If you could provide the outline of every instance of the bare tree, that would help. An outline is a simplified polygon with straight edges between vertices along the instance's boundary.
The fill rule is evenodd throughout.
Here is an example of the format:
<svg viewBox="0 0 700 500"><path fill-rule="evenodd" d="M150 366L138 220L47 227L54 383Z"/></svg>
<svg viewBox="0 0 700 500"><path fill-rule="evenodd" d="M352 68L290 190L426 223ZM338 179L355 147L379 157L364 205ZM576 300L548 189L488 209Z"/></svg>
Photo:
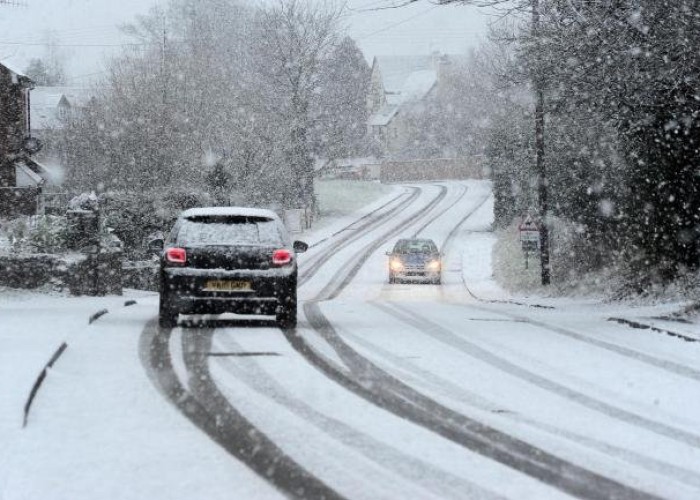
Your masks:
<svg viewBox="0 0 700 500"><path fill-rule="evenodd" d="M288 138L284 153L290 169L293 198L287 200L288 204L311 208L314 203L313 179L314 175L309 136L311 125L311 104L320 83L320 72L323 61L329 58L337 40L338 21L342 10L329 5L298 0L280 0L276 5L261 12L257 24L260 61L259 71L270 97L277 97L277 111L282 119Z"/></svg>

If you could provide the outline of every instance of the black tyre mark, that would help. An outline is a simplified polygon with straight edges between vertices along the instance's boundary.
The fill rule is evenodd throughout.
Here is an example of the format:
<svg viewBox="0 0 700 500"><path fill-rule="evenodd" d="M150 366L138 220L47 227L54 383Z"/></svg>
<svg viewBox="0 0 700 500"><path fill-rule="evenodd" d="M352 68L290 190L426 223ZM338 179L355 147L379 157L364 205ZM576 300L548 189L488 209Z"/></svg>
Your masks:
<svg viewBox="0 0 700 500"><path fill-rule="evenodd" d="M469 190L468 186L463 186L463 191L457 199L452 203L448 206L443 209L438 213L430 220L428 220L415 231L412 236L413 238L417 238L419 234L427 228L436 219L440 217L465 197Z"/></svg>
<svg viewBox="0 0 700 500"><path fill-rule="evenodd" d="M668 330L662 329L635 321L622 318L611 317L606 321L616 322L630 327L636 329L648 330L657 333L663 334L671 337L680 339L686 342L699 342L700 338L691 337L680 333L673 332Z"/></svg>
<svg viewBox="0 0 700 500"><path fill-rule="evenodd" d="M107 309L102 309L93 314L89 317L89 323L87 324L91 324L98 319L109 312Z"/></svg>
<svg viewBox="0 0 700 500"><path fill-rule="evenodd" d="M24 407L23 427L27 426L30 410L33 402L38 392L46 377L48 371L60 357L69 345L64 341L54 353L41 371L32 387Z"/></svg>
<svg viewBox="0 0 700 500"><path fill-rule="evenodd" d="M316 427L319 431L328 435L352 449L362 454L368 460L401 476L405 479L424 487L430 491L436 493L442 498L455 498L494 499L501 497L461 478L436 467L429 463L405 453L356 429L340 420L328 416L316 410L304 401L293 396L255 361L250 358L233 363L221 363L222 367L253 390L283 406L303 420ZM226 338L226 347L238 350L242 348L231 338Z"/></svg>
<svg viewBox="0 0 700 500"><path fill-rule="evenodd" d="M403 201L395 207L385 213L377 215L378 209L370 214L372 217L362 224L351 233L345 235L336 241L320 255L313 260L304 263L304 268L300 273L298 282L300 287L310 280L319 270L322 266L336 254L338 250L346 246L350 243L364 236L363 231L383 224L390 219L396 214L401 212L418 198L421 193L421 189L415 187L410 195Z"/></svg>
<svg viewBox="0 0 700 500"><path fill-rule="evenodd" d="M419 215L413 215L405 219L397 225L392 227L373 242L366 246L359 252L358 256L354 257L355 262L350 261L347 265L353 265L349 270L336 273L318 295L315 300L329 300L335 298L353 279L370 256L375 251L388 240L399 233L407 227L429 216L431 212L447 194L447 188L441 185L441 192L431 202L420 210Z"/></svg>
<svg viewBox="0 0 700 500"><path fill-rule="evenodd" d="M625 461L635 466L641 467L653 473L663 474L694 487L700 487L700 474L691 470L683 468L622 448L561 428L538 421L504 408L476 393L472 392L448 379L421 368L404 357L398 356L368 340L352 333L344 332L343 336L352 339L352 342L385 359L389 363L408 375L415 383L425 386L429 386L430 393L439 393L451 400L467 405L480 411L503 415L510 420L587 447Z"/></svg>
<svg viewBox="0 0 700 500"><path fill-rule="evenodd" d="M457 305L483 311L502 316L522 321L538 327L544 330L576 340L617 354L674 374L700 382L700 371L685 365L680 364L672 361L661 359L635 350L560 327L546 323L541 321L511 313L498 309L479 306L471 304L467 306L460 303L454 303Z"/></svg>
<svg viewBox="0 0 700 500"><path fill-rule="evenodd" d="M584 498L655 498L647 493L634 489L565 461L544 451L459 414L416 391L391 376L354 351L343 341L320 311L317 302L307 302L303 307L311 325L334 349L345 363L353 369L352 375L346 375L321 356L314 352L295 331L286 331L285 335L291 345L311 363L328 376L346 388L402 418L409 420L469 449L509 466L566 492ZM383 243L393 233L387 233L365 248L354 267L340 283L333 284L338 279L337 274L318 296L317 300L326 300L337 296L359 270L371 253ZM451 235L487 200L488 195L452 230Z"/></svg>
<svg viewBox="0 0 700 500"><path fill-rule="evenodd" d="M621 499L657 498L646 493L622 484L559 458L545 451L454 411L422 394L393 377L360 355L344 342L321 312L317 302L306 302L304 308L310 323L336 351L343 361L352 368L353 374L346 375L316 353L293 331L286 331L285 335L295 349L316 367L338 383L374 404L398 416L421 426L474 452L517 470L565 492L581 498L600 499L616 498Z"/></svg>
<svg viewBox="0 0 700 500"><path fill-rule="evenodd" d="M373 304L379 309L414 327L420 332L429 336L480 361L491 365L506 373L526 381L540 388L574 402L589 409L603 414L607 416L644 429L659 435L693 447L700 448L700 436L647 418L598 400L519 366L455 334L438 324L418 315L399 304L392 304L393 309L381 304Z"/></svg>
<svg viewBox="0 0 700 500"><path fill-rule="evenodd" d="M188 371L192 376L192 393L183 387L173 369L169 349L169 340L172 330L159 328L155 319L149 322L142 333L140 341L140 351L143 364L156 385L175 406L196 425L234 457L242 461L263 478L291 497L306 498L339 499L343 497L297 464L233 408L220 393L211 379L207 364L207 355L211 342L211 330L186 331L192 335L192 345L196 349L189 349L189 345L184 346L184 356Z"/></svg>
<svg viewBox="0 0 700 500"><path fill-rule="evenodd" d="M309 246L310 249L318 246L329 240L334 238L341 234L351 229L358 232L363 230L385 216L376 217L378 213L402 197L408 195L407 190L388 201L384 204L361 217L339 230ZM361 223L359 227L353 228L357 223Z"/></svg>

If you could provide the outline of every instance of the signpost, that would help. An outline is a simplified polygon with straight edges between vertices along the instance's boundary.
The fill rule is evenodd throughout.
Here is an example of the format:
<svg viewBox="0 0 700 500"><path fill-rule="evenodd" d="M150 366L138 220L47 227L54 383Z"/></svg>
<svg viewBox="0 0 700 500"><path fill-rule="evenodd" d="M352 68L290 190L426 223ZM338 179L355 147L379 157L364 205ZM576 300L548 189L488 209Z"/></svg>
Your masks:
<svg viewBox="0 0 700 500"><path fill-rule="evenodd" d="M529 259L529 255L531 252L536 253L540 247L540 227L529 215L526 216L518 227L522 248L525 253L525 268L528 269Z"/></svg>

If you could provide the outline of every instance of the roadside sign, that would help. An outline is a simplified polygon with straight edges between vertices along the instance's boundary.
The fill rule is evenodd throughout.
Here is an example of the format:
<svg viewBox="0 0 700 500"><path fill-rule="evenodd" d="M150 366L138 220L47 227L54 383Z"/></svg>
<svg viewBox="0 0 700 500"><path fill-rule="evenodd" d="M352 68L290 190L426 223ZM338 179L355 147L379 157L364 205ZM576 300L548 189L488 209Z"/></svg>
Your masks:
<svg viewBox="0 0 700 500"><path fill-rule="evenodd" d="M522 249L526 254L526 259L529 252L536 252L539 250L540 242L540 229L538 224L528 216L526 216L518 227Z"/></svg>

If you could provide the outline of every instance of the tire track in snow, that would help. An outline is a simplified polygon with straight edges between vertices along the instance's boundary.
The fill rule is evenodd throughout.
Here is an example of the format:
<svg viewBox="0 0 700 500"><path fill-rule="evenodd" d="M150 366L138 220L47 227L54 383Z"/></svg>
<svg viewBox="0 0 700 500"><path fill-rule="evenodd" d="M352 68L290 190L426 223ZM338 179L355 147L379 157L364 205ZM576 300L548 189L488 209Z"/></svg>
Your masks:
<svg viewBox="0 0 700 500"><path fill-rule="evenodd" d="M378 406L396 415L419 425L476 453L507 466L576 497L594 499L649 499L657 497L618 482L562 459L546 451L463 415L443 405L401 382L355 351L340 337L315 302L307 302L304 307L308 319L313 328L333 347L341 358L352 370L352 374L345 374L324 359L319 363L319 358L300 336L291 331L284 332L293 346L315 366L345 387Z"/></svg>
<svg viewBox="0 0 700 500"><path fill-rule="evenodd" d="M416 230L415 230L411 238L417 238L420 233L424 231L427 227L453 207L460 201L464 198L469 190L469 186L463 185L463 191L459 196L454 202L443 209L432 218L432 219L427 221Z"/></svg>
<svg viewBox="0 0 700 500"><path fill-rule="evenodd" d="M494 314L524 322L565 337L594 346L667 372L700 382L700 371L689 366L672 361L663 359L626 347L565 328L525 316L508 312L495 308L473 305L466 306L462 303L451 302L454 304Z"/></svg>
<svg viewBox="0 0 700 500"><path fill-rule="evenodd" d="M385 213L378 213L386 207L386 204L350 225L335 234L347 231L355 224L366 217L369 218L351 232L339 238L335 241L326 249L312 260L303 263L303 268L300 272L298 282L300 287L306 283L318 272L320 268L332 258L341 249L347 246L354 241L365 236L364 231L370 230L375 227L378 227L390 220L395 215L401 212L408 207L419 197L422 192L422 188L415 187L409 196L395 207Z"/></svg>
<svg viewBox="0 0 700 500"><path fill-rule="evenodd" d="M239 359L234 363L220 363L223 369L261 395L270 399L281 405L322 432L344 445L357 451L370 461L401 476L406 480L421 486L443 498L460 498L487 499L493 500L504 498L422 460L406 454L390 445L376 439L335 418L323 414L302 400L292 395L252 358ZM228 350L241 351L243 347L229 336L223 342Z"/></svg>
<svg viewBox="0 0 700 500"><path fill-rule="evenodd" d="M336 297L350 282L357 274L371 254L387 241L411 225L418 223L423 219L427 218L439 203L444 199L447 194L447 188L442 185L439 194L424 207L421 208L416 212L401 220L402 221L385 232L371 243L367 245L357 254L349 260L344 268L334 274L326 285L317 296L315 300L329 300Z"/></svg>
<svg viewBox="0 0 700 500"><path fill-rule="evenodd" d="M308 472L284 453L262 433L238 413L218 391L211 380L207 364L206 356L188 348L184 351L185 363L191 376L192 393L183 386L175 373L169 351L169 340L172 330L158 328L157 319L153 319L143 329L139 342L139 352L144 367L158 389L190 420L235 458L240 460L281 491L294 498L342 499L343 497ZM192 330L197 339L193 346L197 348L205 348L208 353L207 338L210 342L210 333L205 330Z"/></svg>
<svg viewBox="0 0 700 500"><path fill-rule="evenodd" d="M467 405L479 411L496 414L506 419L572 442L621 460L650 472L664 475L693 487L700 488L700 473L687 469L577 433L532 419L524 415L510 411L476 393L470 391L446 378L424 369L406 359L396 355L372 342L357 335L344 331L342 336L384 359L391 365L402 371L412 382L412 386L423 386L430 393L439 393L450 400Z"/></svg>
<svg viewBox="0 0 700 500"><path fill-rule="evenodd" d="M470 450L499 462L570 494L583 498L612 498L624 499L657 498L651 495L595 473L560 458L447 408L403 383L382 370L348 346L335 331L320 309L317 301L333 299L346 287L372 253L394 234L404 228L400 226L394 230L386 233L364 248L351 270L341 279L342 271L335 275L314 301L304 303L304 310L311 325L353 370L352 375L347 375L314 351L295 330L285 330L285 336L293 347L312 364L335 381L376 405L428 429ZM468 214L457 225L454 231L486 202L489 194Z"/></svg>
<svg viewBox="0 0 700 500"><path fill-rule="evenodd" d="M329 236L324 238L309 246L310 249L318 247L327 241L336 238L338 240L343 238L337 238L340 234L351 230L355 232L359 232L371 226L386 215L380 215L380 212L401 198L409 194L409 191L407 190L388 201L384 204L366 214L342 228L333 233ZM405 201L399 206L405 206ZM396 207L390 211L392 212L396 211ZM352 227L358 224L360 225L357 227ZM418 189L414 187L414 192Z"/></svg>
<svg viewBox="0 0 700 500"><path fill-rule="evenodd" d="M686 365L663 359L629 348L613 343L602 340L580 333L525 316L504 311L496 307L487 307L470 304L467 307L499 315L534 325L557 334L562 335L578 341L586 343L617 354L646 364L693 380L700 381L700 371ZM485 300L477 296L469 287L462 272L460 273L463 286L472 298L479 302L493 304L509 304L540 308L551 308L547 306L542 306L538 304L526 304L508 300L500 301ZM443 248L449 248L452 244L459 228L471 217L476 210L474 210L461 220L449 234L443 242ZM465 307L463 303L451 301L451 303Z"/></svg>
<svg viewBox="0 0 700 500"><path fill-rule="evenodd" d="M695 434L645 417L609 404L558 383L515 364L471 342L436 323L421 316L401 305L392 302L391 308L383 304L375 303L376 307L413 327L419 332L474 358L491 365L502 371L587 408L615 419L644 429L653 433L696 448L700 448L700 436Z"/></svg>

